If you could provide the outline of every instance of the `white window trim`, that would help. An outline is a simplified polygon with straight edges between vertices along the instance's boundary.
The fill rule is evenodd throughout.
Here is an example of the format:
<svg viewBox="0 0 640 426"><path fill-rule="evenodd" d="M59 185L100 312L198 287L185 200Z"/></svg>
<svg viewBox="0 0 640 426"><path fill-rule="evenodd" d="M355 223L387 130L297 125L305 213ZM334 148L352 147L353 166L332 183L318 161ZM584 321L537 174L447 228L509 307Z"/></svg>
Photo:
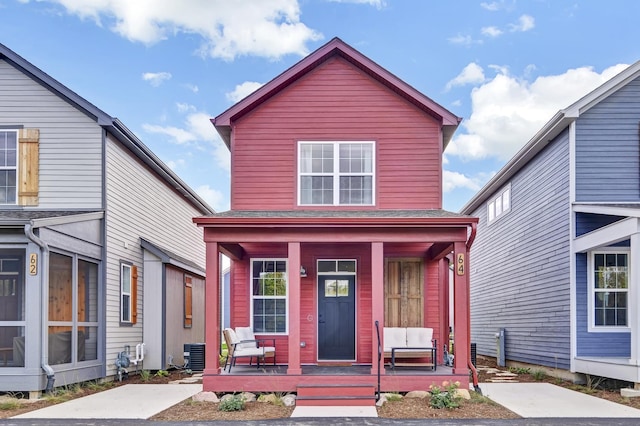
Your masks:
<svg viewBox="0 0 640 426"><path fill-rule="evenodd" d="M250 326L252 330L254 330L253 313L254 309L254 305L253 301L256 299L284 299L286 303L286 309L285 332L275 332L271 333L267 332L259 332L260 335L289 335L289 314L290 310L289 297L289 273L291 273L288 260L287 258L250 258L249 290L250 302ZM272 296L268 297L262 296L253 296L253 265L255 261L262 262L266 261L273 262L285 262L285 266L286 270L285 274L286 286L286 296Z"/></svg>
<svg viewBox="0 0 640 426"><path fill-rule="evenodd" d="M595 286L594 275L594 258L595 254L607 253L608 254L626 254L628 267L627 276L630 276L629 271L631 267L630 263L631 255L630 251L623 248L611 247L606 247L588 252L587 261L587 275L588 293L587 297L588 315L588 332L605 333L609 333L632 332L629 323L630 318L629 313L629 282L626 290L627 296L627 326L595 326L594 303Z"/></svg>
<svg viewBox="0 0 640 426"><path fill-rule="evenodd" d="M15 178L16 182L15 195L15 203L0 203L0 205L13 206L19 204L18 195L19 197L19 171L18 169L20 161L20 151L19 146L20 142L19 137L19 130L15 129L0 129L0 132L11 132L15 133L16 139L16 165L11 167L7 166L0 167L0 171L11 170L15 170Z"/></svg>
<svg viewBox="0 0 640 426"><path fill-rule="evenodd" d="M375 141L365 140L361 141L357 140L351 141L298 141L297 163L297 202L298 206L375 206L376 204L376 156L376 145ZM324 174L327 176L333 176L334 183L333 188L333 204L303 204L301 201L302 196L301 191L301 182L302 176L311 175L318 176L320 173L315 173L301 174L301 146L306 144L319 144L332 145L334 148L334 154L333 158L334 166L333 168L334 172L330 174ZM366 173L364 172L351 174L345 173L340 173L339 168L339 146L343 144L370 144L372 147L372 173ZM341 204L339 201L339 178L342 176L372 176L372 185L371 204Z"/></svg>
<svg viewBox="0 0 640 426"><path fill-rule="evenodd" d="M512 199L511 182L498 191L488 200L486 204L487 220L487 224L491 224L495 222L506 215L511 211L512 207ZM501 212L497 215L496 203L499 199L502 207ZM504 209L504 197L508 192L508 200L509 204L508 208ZM493 211L493 217L492 219L489 213L491 211Z"/></svg>
<svg viewBox="0 0 640 426"><path fill-rule="evenodd" d="M125 263L121 263L120 268L120 322L124 324L133 324L133 296L131 291L132 287L132 265ZM124 304L123 298L127 295L129 296L129 318L127 319L123 318L125 302ZM130 290L127 294L123 288L124 284L125 268L128 268L129 278L129 284Z"/></svg>

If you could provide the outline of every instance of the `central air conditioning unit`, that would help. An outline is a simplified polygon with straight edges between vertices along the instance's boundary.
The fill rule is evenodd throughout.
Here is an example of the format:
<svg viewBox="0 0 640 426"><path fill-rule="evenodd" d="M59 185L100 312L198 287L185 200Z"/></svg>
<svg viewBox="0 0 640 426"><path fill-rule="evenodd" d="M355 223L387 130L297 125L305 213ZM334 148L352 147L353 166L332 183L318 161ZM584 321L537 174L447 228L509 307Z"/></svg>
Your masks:
<svg viewBox="0 0 640 426"><path fill-rule="evenodd" d="M184 345L184 357L185 369L189 369L193 371L203 371L205 366L205 343L189 343Z"/></svg>

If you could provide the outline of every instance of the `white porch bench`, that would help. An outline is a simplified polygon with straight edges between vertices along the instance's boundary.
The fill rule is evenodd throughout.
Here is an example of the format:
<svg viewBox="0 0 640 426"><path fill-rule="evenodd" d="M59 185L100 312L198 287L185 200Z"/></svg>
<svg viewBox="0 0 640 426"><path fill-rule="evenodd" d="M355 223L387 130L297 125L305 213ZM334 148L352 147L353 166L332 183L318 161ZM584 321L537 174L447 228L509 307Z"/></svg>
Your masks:
<svg viewBox="0 0 640 426"><path fill-rule="evenodd" d="M430 366L435 372L437 365L437 342L433 337L433 329L420 327L384 327L383 332L383 350L384 358L390 358L392 370L397 366ZM396 358L428 358L431 362L405 363L397 363Z"/></svg>

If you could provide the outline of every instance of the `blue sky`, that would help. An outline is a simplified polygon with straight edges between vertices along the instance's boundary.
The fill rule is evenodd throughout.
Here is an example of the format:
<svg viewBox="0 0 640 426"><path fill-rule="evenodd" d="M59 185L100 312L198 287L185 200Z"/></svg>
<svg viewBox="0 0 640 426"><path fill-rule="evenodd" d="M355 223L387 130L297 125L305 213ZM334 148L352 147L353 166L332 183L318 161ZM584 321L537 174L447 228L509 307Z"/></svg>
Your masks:
<svg viewBox="0 0 640 426"><path fill-rule="evenodd" d="M533 0L529 1L333 0L0 0L0 42L109 114L118 118L214 208L221 211L229 208L229 153L209 121L260 85L264 84L334 37L338 37L463 119L444 157L444 209L458 211L555 112L567 106L640 58L640 4L637 0L587 1Z"/></svg>

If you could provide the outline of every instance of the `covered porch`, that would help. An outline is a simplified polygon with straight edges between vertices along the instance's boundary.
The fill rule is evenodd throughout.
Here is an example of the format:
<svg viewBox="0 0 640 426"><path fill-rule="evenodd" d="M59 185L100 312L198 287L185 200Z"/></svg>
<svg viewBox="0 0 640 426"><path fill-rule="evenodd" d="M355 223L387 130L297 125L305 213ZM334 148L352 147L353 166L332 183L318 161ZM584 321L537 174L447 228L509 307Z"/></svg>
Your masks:
<svg viewBox="0 0 640 426"><path fill-rule="evenodd" d="M206 353L203 387L209 391L295 391L297 387L321 383L377 386L379 376L381 391L426 390L432 384L441 385L444 380L459 381L463 388L469 385L469 297L467 268L469 251L475 230L476 219L439 210L414 211L353 211L349 212L311 211L275 212L232 211L194 219L203 228L207 251L206 310ZM252 325L257 336L273 339L276 350L276 366L254 367L236 365L230 373L222 371L218 350L221 344L219 261L221 252L232 260L231 275L232 327ZM437 369L406 367L391 369L378 359L385 325L431 327L437 344ZM257 267L266 260L284 263L286 282L286 325L274 333L256 326L261 317L255 304ZM419 260L420 300L393 301L389 289L388 264L399 259ZM331 354L323 349L332 343L323 334L327 317L353 312L353 352ZM323 299L330 283L345 283L345 294L354 294L352 305L332 311L324 311ZM455 360L452 368L443 366L443 348L449 343L449 326L454 329ZM449 254L456 262L453 275L453 325L449 320ZM336 270L326 268L335 260ZM399 309L405 312L393 319ZM401 281L406 273L400 268Z"/></svg>

